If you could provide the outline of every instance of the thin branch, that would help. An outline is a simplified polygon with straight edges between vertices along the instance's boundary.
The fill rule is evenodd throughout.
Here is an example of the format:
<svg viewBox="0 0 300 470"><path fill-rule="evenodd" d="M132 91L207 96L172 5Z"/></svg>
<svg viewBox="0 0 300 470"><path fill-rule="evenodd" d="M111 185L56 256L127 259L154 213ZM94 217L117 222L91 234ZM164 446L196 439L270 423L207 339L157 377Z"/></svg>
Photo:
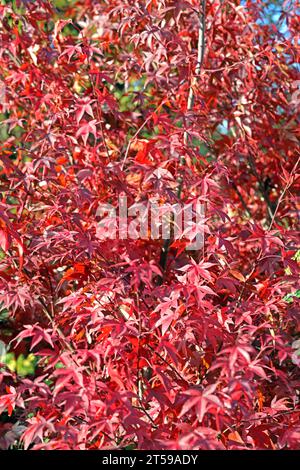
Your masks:
<svg viewBox="0 0 300 470"><path fill-rule="evenodd" d="M262 179L258 173L256 166L255 161L252 154L250 154L249 157L249 164L251 168L253 174L257 180L259 187L259 189L265 201L267 206L267 210L268 218L271 221L275 210L274 205L271 201L269 197L269 194L266 188Z"/></svg>
<svg viewBox="0 0 300 470"><path fill-rule="evenodd" d="M276 419L281 417L282 416L289 415L295 413L300 413L300 409L292 409L294 410L282 411L281 411L274 415L271 415L267 413L263 416L254 418L246 419L241 420L240 422L227 427L223 432L224 433L229 430L233 428L237 428L242 424L250 423L249 424L259 421L264 421L262 420L269 419L276 420Z"/></svg>
<svg viewBox="0 0 300 470"><path fill-rule="evenodd" d="M40 296L38 299L40 303L43 307L43 311L46 317L50 323L53 329L57 331L59 337L61 342L66 349L70 352L74 352L74 349L70 343L67 339L62 331L55 323L55 321L48 309L46 304L43 299ZM76 361L72 360L76 363Z"/></svg>
<svg viewBox="0 0 300 470"><path fill-rule="evenodd" d="M199 13L199 18L198 41L198 48L197 61L195 69L195 73L191 80L188 98L187 107L187 112L191 111L194 105L195 95L194 88L197 82L197 78L200 74L201 68L203 63L205 48L205 20L206 0L202 0L201 5L201 9ZM185 130L183 140L185 146L188 142L188 131Z"/></svg>
<svg viewBox="0 0 300 470"><path fill-rule="evenodd" d="M271 230L272 226L274 222L280 205L287 191L290 187L293 181L293 176L296 171L300 161L300 155L292 170L291 171L289 178L284 189L279 198L275 209L269 226L268 231Z"/></svg>
<svg viewBox="0 0 300 470"><path fill-rule="evenodd" d="M290 173L289 178L284 189L279 198L275 209L270 222L267 232L271 230L277 214L280 205L287 191L290 187L292 184L293 180L293 176L296 171L300 161L300 155L299 157L293 168ZM242 298L247 285L251 278L257 268L258 265L265 257L262 256L262 249L260 249L260 251L256 259L253 267L250 273L247 277L244 283L240 294L237 302L237 306L238 308L241 304Z"/></svg>
<svg viewBox="0 0 300 470"><path fill-rule="evenodd" d="M188 381L179 373L175 367L171 364L160 354L153 348L148 344L147 343L147 347L162 360L165 364L169 366L172 371L181 379L179 380L185 381L183 382L188 383Z"/></svg>
<svg viewBox="0 0 300 470"><path fill-rule="evenodd" d="M246 203L242 195L234 181L231 182L233 188L237 194L245 210L249 216L251 219L252 217L252 216L251 212Z"/></svg>
<svg viewBox="0 0 300 470"><path fill-rule="evenodd" d="M206 0L202 0L200 5L199 18L198 41L198 46L197 61L194 75L191 79L187 103L187 114L193 109L195 98L195 93L194 89L201 71L201 69L203 62L205 50L205 22ZM163 274L166 268L169 250L171 243L171 239L166 239L163 245L160 257L160 264ZM183 178L181 174L177 179L178 184L177 193L177 198L180 199L182 191L183 185ZM188 130L185 130L183 137L183 142L186 147L188 144L188 136L189 138ZM180 161L180 166L185 166L185 160L184 156L181 156ZM187 116L186 127L188 127L190 122L189 118ZM162 278L159 278L159 283L161 284L163 280Z"/></svg>
<svg viewBox="0 0 300 470"><path fill-rule="evenodd" d="M133 405L133 408L143 411L144 413L150 421L153 427L157 429L158 427L158 425L156 425L153 419L145 408L144 406L137 406Z"/></svg>
<svg viewBox="0 0 300 470"><path fill-rule="evenodd" d="M96 106L97 115L100 127L101 136L105 149L108 159L110 158L109 150L107 144L104 131L102 119L102 110L101 105L98 94L97 94L95 85L93 77L90 72L91 70L91 63L90 56L89 54L87 55L88 59L88 69L89 67L88 73L92 87L93 95L95 98L97 102L97 108ZM88 43L86 47L89 47ZM97 85L97 80L96 83Z"/></svg>
<svg viewBox="0 0 300 470"><path fill-rule="evenodd" d="M128 154L130 150L130 148L132 144L137 137L141 131L146 125L152 117L154 112L155 114L161 108L165 101L164 99L149 115L146 119L138 129L135 133L130 139L127 146L123 160L121 167L122 171L124 168L125 164L127 160Z"/></svg>

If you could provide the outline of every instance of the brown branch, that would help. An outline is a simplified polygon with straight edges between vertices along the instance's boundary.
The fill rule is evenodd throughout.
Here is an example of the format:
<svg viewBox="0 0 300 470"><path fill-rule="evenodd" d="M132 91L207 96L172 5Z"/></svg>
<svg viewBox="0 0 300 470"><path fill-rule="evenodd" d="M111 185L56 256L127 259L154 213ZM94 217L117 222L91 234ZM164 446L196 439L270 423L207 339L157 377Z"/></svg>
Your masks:
<svg viewBox="0 0 300 470"><path fill-rule="evenodd" d="M153 427L157 429L158 427L158 425L156 425L153 419L145 408L144 406L137 406L133 405L133 408L143 411L144 413L150 421Z"/></svg>
<svg viewBox="0 0 300 470"><path fill-rule="evenodd" d="M50 324L54 331L57 331L61 344L70 352L74 352L74 349L70 343L65 336L61 329L55 323L55 321L48 309L46 304L43 299L40 296L38 299L40 303L43 307L43 311ZM72 360L76 363L74 359Z"/></svg>
<svg viewBox="0 0 300 470"><path fill-rule="evenodd" d="M267 206L267 216L269 220L270 221L271 221L274 214L275 209L274 205L271 201L267 190L262 179L258 173L256 166L255 161L252 154L250 154L249 157L249 164L253 174L257 180L260 192Z"/></svg>
<svg viewBox="0 0 300 470"><path fill-rule="evenodd" d="M163 361L180 379L186 383L188 383L188 382L177 370L174 366L167 361L164 357L148 344L147 343L147 347Z"/></svg>
<svg viewBox="0 0 300 470"><path fill-rule="evenodd" d="M239 198L242 205L249 216L251 219L252 217L252 216L251 212L246 203L242 195L234 181L231 181L232 186L235 191L237 194Z"/></svg>

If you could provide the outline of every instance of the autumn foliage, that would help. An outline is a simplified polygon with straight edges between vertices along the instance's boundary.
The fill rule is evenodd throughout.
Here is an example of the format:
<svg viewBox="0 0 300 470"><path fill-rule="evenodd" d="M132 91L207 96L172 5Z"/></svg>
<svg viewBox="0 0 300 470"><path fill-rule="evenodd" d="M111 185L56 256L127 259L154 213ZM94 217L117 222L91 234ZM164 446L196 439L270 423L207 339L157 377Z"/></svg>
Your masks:
<svg viewBox="0 0 300 470"><path fill-rule="evenodd" d="M34 358L34 372L21 374L3 361L0 367L0 448L38 449L300 449L299 373L300 359L298 192L299 75L296 69L299 22L294 1L281 1L276 21L266 20L266 5L263 1L133 0L2 0L0 7L1 32L0 53L0 188L0 263L1 341L7 352ZM205 242L202 250L189 252L186 240L141 239L100 239L98 227L97 209L102 202L116 205L121 195L126 195L130 205L155 198L161 203L192 203L199 200L205 205ZM205 23L205 54L199 71L199 38Z"/></svg>

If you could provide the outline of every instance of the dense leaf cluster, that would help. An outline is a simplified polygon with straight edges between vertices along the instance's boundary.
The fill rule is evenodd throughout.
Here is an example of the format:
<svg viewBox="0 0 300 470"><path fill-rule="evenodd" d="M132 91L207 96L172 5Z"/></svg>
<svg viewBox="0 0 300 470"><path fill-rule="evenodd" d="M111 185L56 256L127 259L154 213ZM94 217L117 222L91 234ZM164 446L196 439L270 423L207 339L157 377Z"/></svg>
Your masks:
<svg viewBox="0 0 300 470"><path fill-rule="evenodd" d="M299 449L300 436L299 375L299 240L297 230L299 214L298 144L299 120L299 75L296 68L298 19L294 2L284 1L275 22L263 21L264 1L132 0L2 0L0 7L1 34L0 45L0 195L0 299L1 305L0 448L14 447L40 449ZM96 211L101 203L117 204L120 196L127 196L129 205L155 200L162 204L205 204L205 242L202 250L189 252L186 240L136 239L101 239ZM200 71L197 65L201 21L205 18L205 51ZM4 356L13 353L31 366L27 369L10 365Z"/></svg>

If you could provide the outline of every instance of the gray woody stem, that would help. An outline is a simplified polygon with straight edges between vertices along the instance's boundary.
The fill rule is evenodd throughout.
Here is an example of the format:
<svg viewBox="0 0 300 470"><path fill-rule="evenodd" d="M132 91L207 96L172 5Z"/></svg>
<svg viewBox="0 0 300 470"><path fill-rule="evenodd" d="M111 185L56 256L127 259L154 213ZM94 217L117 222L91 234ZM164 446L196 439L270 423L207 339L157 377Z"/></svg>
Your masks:
<svg viewBox="0 0 300 470"><path fill-rule="evenodd" d="M187 106L187 113L193 109L195 96L194 89L195 84L196 86L197 79L200 74L201 69L203 61L205 49L205 18L206 0L202 0L201 4L201 8L199 14L199 18L198 41L198 48L197 61L195 69L195 73L191 80L191 83L189 91ZM184 144L187 145L188 141L188 133L189 132L185 131L184 136Z"/></svg>
<svg viewBox="0 0 300 470"><path fill-rule="evenodd" d="M200 73L203 61L205 49L205 20L206 0L202 0L200 5L199 18L198 41L198 46L197 61L195 69L195 73L191 80L187 104L187 114L193 109L195 95L194 88L196 84L198 77ZM160 260L160 265L163 271L165 271L169 249L171 243L171 239L166 239L164 243L161 253ZM179 175L178 180L177 197L180 198L182 190L183 182L183 177ZM183 136L183 142L186 147L188 144L188 132L186 129ZM185 163L185 159L183 155L180 159L180 164L182 167ZM190 120L187 117L186 127L188 127Z"/></svg>

